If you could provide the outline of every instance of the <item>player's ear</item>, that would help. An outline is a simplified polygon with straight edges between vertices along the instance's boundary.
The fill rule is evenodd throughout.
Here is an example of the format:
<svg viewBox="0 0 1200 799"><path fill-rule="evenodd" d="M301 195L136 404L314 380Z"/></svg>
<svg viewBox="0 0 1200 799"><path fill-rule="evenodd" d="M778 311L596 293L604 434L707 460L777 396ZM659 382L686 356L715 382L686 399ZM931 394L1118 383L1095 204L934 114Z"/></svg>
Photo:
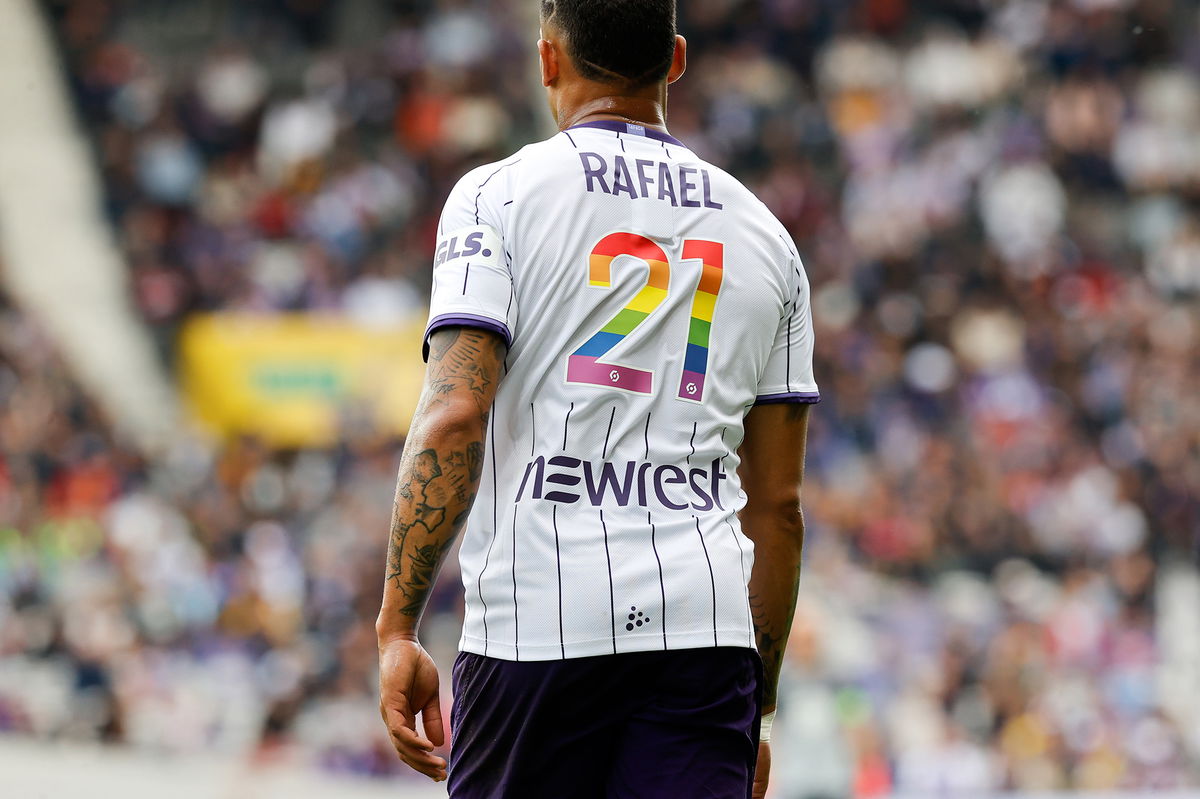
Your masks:
<svg viewBox="0 0 1200 799"><path fill-rule="evenodd" d="M676 35L676 43L671 66L667 78L667 83L670 84L678 80L684 73L686 69L686 51L687 43L685 38L681 35Z"/></svg>
<svg viewBox="0 0 1200 799"><path fill-rule="evenodd" d="M541 72L541 78L543 86L548 87L556 80L559 74L558 50L554 43L542 37L538 42L538 47Z"/></svg>

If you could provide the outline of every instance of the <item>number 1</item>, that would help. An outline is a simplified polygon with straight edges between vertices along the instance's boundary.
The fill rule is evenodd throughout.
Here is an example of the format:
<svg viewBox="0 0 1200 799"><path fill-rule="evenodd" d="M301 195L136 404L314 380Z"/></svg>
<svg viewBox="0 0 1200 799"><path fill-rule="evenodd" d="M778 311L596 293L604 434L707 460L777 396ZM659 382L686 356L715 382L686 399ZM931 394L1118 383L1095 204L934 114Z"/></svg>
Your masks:
<svg viewBox="0 0 1200 799"><path fill-rule="evenodd" d="M684 240L683 260L698 259L702 264L702 273L693 298L683 372L677 396L682 399L697 401L702 401L706 376L711 328L716 303L723 279L723 244L704 240Z"/></svg>

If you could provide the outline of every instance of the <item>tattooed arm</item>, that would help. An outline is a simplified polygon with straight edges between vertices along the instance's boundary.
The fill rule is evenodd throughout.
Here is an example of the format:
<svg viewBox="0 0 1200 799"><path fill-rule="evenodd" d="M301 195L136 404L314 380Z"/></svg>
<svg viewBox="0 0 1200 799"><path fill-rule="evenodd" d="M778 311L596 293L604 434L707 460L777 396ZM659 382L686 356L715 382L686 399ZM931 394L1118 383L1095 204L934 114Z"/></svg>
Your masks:
<svg viewBox="0 0 1200 799"><path fill-rule="evenodd" d="M747 503L740 516L744 532L755 544L755 558L749 586L749 596L759 651L764 667L763 713L773 712L776 708L780 670L796 604L804 531L799 495L803 473L809 405L785 403L755 406L746 417L740 474L747 496ZM765 743L760 746L759 763L755 779L754 798L765 795L770 765L770 749Z"/></svg>
<svg viewBox="0 0 1200 799"><path fill-rule="evenodd" d="M431 335L425 386L407 438L400 465L389 539L383 600L376 626L380 652L381 712L402 761L437 781L445 778L445 761L431 751L444 743L436 667L417 640L417 627L442 561L464 523L477 492L482 467L488 416L503 369L506 345L497 334L470 328L448 327ZM422 714L425 737L416 732L415 716Z"/></svg>
<svg viewBox="0 0 1200 799"><path fill-rule="evenodd" d="M400 465L389 542L384 597L378 624L380 631L414 633L440 564L465 520L475 496L483 464L484 444L488 417L502 371L506 347L497 334L477 329L453 327L437 331L431 337L425 387L409 432Z"/></svg>

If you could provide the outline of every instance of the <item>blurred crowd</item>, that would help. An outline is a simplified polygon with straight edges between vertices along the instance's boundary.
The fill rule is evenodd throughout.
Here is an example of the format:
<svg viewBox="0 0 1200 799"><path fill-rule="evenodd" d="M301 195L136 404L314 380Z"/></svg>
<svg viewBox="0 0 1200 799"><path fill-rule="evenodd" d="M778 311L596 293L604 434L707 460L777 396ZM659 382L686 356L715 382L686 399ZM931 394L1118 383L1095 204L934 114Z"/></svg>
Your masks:
<svg viewBox="0 0 1200 799"><path fill-rule="evenodd" d="M809 530L802 593L785 671L775 753L778 797L969 796L1004 790L1200 787L1200 135L1200 9L1185 0L768 0L684 0L679 11L691 65L670 96L671 133L752 186L793 233L811 280L822 402L813 413L804 499ZM380 775L400 771L376 716L374 630L398 441L356 430L336 450L275 452L248 438L213 449L187 441L149 462L115 439L28 319L5 307L0 323L0 730L125 742L174 752L208 747ZM533 11L526 2L267 0L247 3L62 0L47 3L72 89L104 176L108 211L130 265L137 304L170 359L176 325L196 310L316 310L387 322L423 307L439 204L461 172L548 133L533 79ZM444 665L455 643L460 590L449 567L427 622Z"/></svg>

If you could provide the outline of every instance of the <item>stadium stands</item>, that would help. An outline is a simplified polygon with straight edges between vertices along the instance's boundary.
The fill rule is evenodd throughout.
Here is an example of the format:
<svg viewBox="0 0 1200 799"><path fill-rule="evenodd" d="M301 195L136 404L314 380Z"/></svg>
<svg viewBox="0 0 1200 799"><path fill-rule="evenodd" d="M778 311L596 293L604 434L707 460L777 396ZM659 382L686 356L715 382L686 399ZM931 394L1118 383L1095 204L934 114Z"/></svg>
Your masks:
<svg viewBox="0 0 1200 799"><path fill-rule="evenodd" d="M793 233L812 280L822 403L814 410L804 499L809 533L801 599L784 679L775 760L780 797L960 796L1002 790L1190 788L1200 784L1200 358L1200 11L1184 0L911 0L699 0L680 4L692 64L671 95L671 133L748 181ZM184 751L283 753L333 769L384 775L401 770L377 720L373 631L398 441L385 432L351 426L336 447L276 450L247 435L213 450L187 440L151 461L114 437L26 317L5 307L0 331L0 730ZM152 3L57 0L49 4L79 112L91 135L139 309L172 362L177 330L195 311L337 312L378 322L404 319L424 303L437 208L464 169L543 135L545 119L527 80L532 38L511 2ZM453 642L460 590L448 568L428 621L443 646Z"/></svg>

